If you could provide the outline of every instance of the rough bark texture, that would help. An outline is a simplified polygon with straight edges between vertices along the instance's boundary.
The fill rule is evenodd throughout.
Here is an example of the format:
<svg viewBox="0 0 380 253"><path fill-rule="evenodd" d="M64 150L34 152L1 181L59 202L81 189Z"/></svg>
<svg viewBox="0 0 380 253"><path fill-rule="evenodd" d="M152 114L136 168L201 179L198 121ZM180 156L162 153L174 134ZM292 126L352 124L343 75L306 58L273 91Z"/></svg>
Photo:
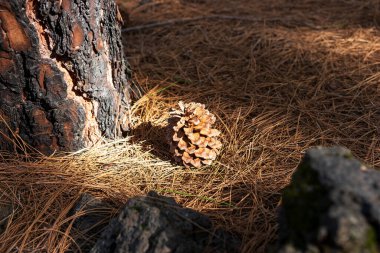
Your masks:
<svg viewBox="0 0 380 253"><path fill-rule="evenodd" d="M101 136L112 138L119 136L128 128L129 109L131 97L130 72L129 67L124 59L120 27L121 19L114 0L0 0L0 115L14 132L20 135L23 140L45 153L57 151L70 151L89 146L99 140ZM5 136L10 134L5 123L3 121L0 125L0 149L14 149Z"/></svg>

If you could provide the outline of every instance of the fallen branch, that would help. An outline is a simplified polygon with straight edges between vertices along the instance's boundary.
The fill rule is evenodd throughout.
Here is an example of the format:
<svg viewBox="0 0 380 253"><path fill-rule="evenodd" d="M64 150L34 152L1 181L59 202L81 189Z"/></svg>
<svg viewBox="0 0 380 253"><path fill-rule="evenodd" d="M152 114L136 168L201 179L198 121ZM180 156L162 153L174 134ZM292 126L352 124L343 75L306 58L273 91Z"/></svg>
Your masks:
<svg viewBox="0 0 380 253"><path fill-rule="evenodd" d="M164 26L181 24L186 23L202 20L235 20L239 21L260 22L268 21L272 22L281 20L277 18L273 19L271 19L257 18L245 16L240 16L218 15L211 15L209 16L201 16L190 18L174 19L156 22L143 25L140 25L132 27L122 29L122 32L126 32L139 31L141 30L155 28Z"/></svg>

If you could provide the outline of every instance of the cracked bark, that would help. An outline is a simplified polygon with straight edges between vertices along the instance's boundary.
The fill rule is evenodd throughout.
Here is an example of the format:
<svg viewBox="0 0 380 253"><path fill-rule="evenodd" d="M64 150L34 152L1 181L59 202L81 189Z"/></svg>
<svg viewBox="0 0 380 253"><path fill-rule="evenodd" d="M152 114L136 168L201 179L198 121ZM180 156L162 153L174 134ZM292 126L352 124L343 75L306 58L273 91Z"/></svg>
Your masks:
<svg viewBox="0 0 380 253"><path fill-rule="evenodd" d="M113 0L0 0L0 113L11 129L30 145L47 154L57 151L71 151L90 146L98 141L101 137L110 138L120 137L129 128L129 109L132 99L138 98L137 87L132 84L130 69L124 58L121 38L120 21L116 4ZM15 149L5 136L10 134L5 123L0 121L0 149Z"/></svg>

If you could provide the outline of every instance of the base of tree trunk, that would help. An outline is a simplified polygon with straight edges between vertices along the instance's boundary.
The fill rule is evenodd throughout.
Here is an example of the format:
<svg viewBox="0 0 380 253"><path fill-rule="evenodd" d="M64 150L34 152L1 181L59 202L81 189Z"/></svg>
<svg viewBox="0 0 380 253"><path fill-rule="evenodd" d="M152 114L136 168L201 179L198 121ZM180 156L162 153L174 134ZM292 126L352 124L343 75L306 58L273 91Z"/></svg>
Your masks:
<svg viewBox="0 0 380 253"><path fill-rule="evenodd" d="M123 132L128 130L131 99L136 96L131 86L131 71L125 60L121 39L120 16L114 0L49 0L45 1L33 0L0 0L0 114L13 132L17 133L22 139L37 149L47 154L57 151L71 151L90 146L97 142L101 137L112 138L122 136ZM5 136L11 134L4 121L0 126L0 149L15 149Z"/></svg>

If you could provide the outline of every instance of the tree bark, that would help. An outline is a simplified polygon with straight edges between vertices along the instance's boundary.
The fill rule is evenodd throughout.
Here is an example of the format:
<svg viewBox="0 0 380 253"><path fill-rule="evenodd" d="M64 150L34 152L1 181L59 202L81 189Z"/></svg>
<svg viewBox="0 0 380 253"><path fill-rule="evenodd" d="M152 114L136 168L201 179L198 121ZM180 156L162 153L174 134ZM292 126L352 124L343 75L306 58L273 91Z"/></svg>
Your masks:
<svg viewBox="0 0 380 253"><path fill-rule="evenodd" d="M137 95L131 82L130 68L124 58L120 26L121 18L114 0L0 0L0 115L4 120L0 124L0 149L15 149L6 136L10 134L9 128L25 141L42 152L47 154L57 151L71 151L90 146L98 141L101 137L110 138L118 137L128 130L131 99Z"/></svg>

